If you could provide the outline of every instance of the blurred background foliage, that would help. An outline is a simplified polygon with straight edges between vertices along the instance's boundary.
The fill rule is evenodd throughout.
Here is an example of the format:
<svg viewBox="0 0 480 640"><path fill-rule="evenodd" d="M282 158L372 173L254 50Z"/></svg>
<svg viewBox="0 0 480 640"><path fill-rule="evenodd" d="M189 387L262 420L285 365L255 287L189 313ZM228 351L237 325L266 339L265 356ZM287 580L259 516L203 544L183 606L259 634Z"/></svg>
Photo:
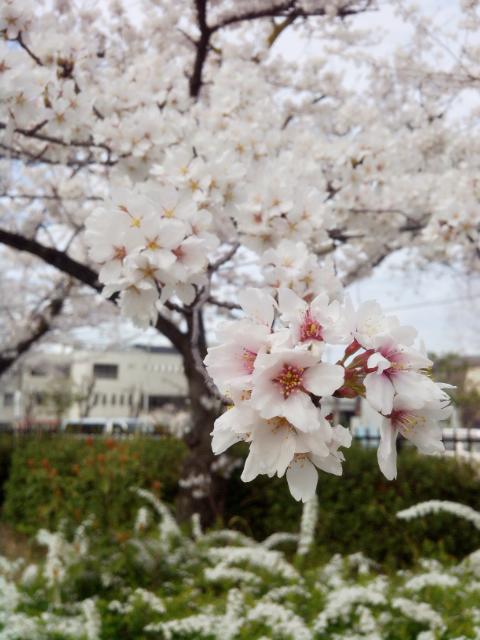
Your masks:
<svg viewBox="0 0 480 640"><path fill-rule="evenodd" d="M56 530L61 523L67 535L92 513L96 532L111 543L123 542L132 530L141 500L128 489L134 487L147 488L173 509L177 492L179 471L187 449L175 438L130 440L23 437L16 439L5 435L0 440L0 496L2 500L1 519L17 531L32 537L41 528ZM314 555L320 563L336 553L347 555L361 550L366 556L392 570L413 565L420 557L436 557L443 560L460 560L479 546L473 526L448 514L436 514L409 522L396 520L397 512L420 502L435 499L459 502L480 511L480 481L478 467L467 462L448 458L422 456L408 446L399 453L398 479L389 483L381 474L376 463L376 450L355 445L348 451L342 478L321 473L318 489L320 508ZM303 506L293 500L284 479L261 477L250 483L242 483L238 469L229 477L224 519L217 527L226 526L261 540L278 531L297 532ZM236 454L243 458L247 451L238 446Z"/></svg>

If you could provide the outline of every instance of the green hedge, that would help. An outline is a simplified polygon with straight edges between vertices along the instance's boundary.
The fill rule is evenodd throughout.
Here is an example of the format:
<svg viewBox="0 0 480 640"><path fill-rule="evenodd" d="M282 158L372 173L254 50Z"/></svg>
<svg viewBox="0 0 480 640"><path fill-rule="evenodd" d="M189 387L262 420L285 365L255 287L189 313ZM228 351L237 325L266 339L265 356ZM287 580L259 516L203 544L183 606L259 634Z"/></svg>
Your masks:
<svg viewBox="0 0 480 640"><path fill-rule="evenodd" d="M56 529L62 520L72 528L93 513L98 528L121 538L124 529L131 526L141 502L128 489L133 486L150 489L168 504L173 504L176 495L180 466L187 450L181 441L167 438L161 440L141 439L126 441L98 438L79 439L68 437L44 438L46 437L21 437L14 449L10 477L4 486L5 494L3 517L18 530L27 534L33 534L40 528Z"/></svg>
<svg viewBox="0 0 480 640"><path fill-rule="evenodd" d="M379 472L375 449L366 449L358 445L346 451L343 476L339 477L320 472L317 491L320 505L320 512L316 538L318 554L327 557L335 553L347 554L359 551L376 561L398 567L409 565L420 557L435 555L442 558L462 558L479 547L479 534L472 525L449 514L435 514L422 519L407 522L396 518L396 512L421 502L436 499L453 501L466 504L480 512L480 467L460 460L419 455L413 448L408 447L399 453L397 480L390 482ZM290 497L285 479L261 477L246 485L236 477L230 483L226 517L227 522L260 540L276 531L294 531L300 517L301 506Z"/></svg>
<svg viewBox="0 0 480 640"><path fill-rule="evenodd" d="M472 525L447 514L438 514L410 522L396 519L397 512L420 502L433 499L448 500L466 504L480 511L480 490L479 467L461 461L418 455L415 450L407 448L399 454L397 481L389 482L380 473L376 459L376 450L353 446L347 453L343 477L320 473L318 490L320 515L316 539L318 560L336 553L346 554L361 551L370 558L393 567L407 566L424 556L459 559L478 548L479 535ZM180 468L186 452L185 446L175 439L121 441L98 439L84 440L65 438L22 438L14 448L10 477L4 486L5 496L3 517L18 530L31 535L42 527L55 529L63 519L70 525L70 530L89 515L94 513L97 528L120 541L126 530L130 529L141 502L128 489L132 486L150 489L171 506L175 501ZM285 479L261 477L247 484L242 483L238 469L229 480L224 524L261 540L277 531L298 531L302 506L291 497ZM242 457L247 453L238 445L234 450Z"/></svg>

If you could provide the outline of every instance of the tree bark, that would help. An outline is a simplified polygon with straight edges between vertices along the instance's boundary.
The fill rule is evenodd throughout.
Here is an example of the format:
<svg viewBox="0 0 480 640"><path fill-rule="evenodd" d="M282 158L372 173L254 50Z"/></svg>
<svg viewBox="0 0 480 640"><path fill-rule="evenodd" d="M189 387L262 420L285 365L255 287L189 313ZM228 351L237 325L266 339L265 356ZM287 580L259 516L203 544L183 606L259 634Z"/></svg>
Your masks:
<svg viewBox="0 0 480 640"><path fill-rule="evenodd" d="M182 351L185 375L188 382L188 395L191 418L191 429L184 439L190 452L182 468L177 505L177 518L179 522L189 521L194 513L199 513L203 528L211 526L223 516L227 479L211 469L215 459L211 445L211 434L215 420L219 415L220 408L218 400L206 384L205 377L198 368L199 364L194 355L196 350L199 357L203 360L207 352L203 326L200 316L200 329L198 337L192 329L190 318L188 334ZM192 343L197 337L197 345Z"/></svg>

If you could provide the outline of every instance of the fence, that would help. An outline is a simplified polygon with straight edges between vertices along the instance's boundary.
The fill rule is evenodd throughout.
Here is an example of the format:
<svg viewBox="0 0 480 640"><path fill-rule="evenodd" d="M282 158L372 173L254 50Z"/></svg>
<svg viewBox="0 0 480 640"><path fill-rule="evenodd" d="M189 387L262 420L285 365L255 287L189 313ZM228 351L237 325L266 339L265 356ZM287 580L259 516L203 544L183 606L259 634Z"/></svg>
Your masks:
<svg viewBox="0 0 480 640"><path fill-rule="evenodd" d="M442 434L442 438L445 448L446 455L453 455L466 456L480 459L480 429L476 428L469 429L461 428L456 429L444 428ZM355 440L361 443L366 447L377 447L380 441L379 431L372 427L363 427L356 430L353 436ZM400 450L407 441L402 437L397 438L397 450Z"/></svg>
<svg viewBox="0 0 480 640"><path fill-rule="evenodd" d="M456 429L444 428L442 436L446 454L471 457L480 459L480 429L476 428L469 429L461 428ZM15 430L12 424L0 423L0 433L14 433L18 435L39 434L52 436L60 433L54 421L33 422L31 423L22 423L19 429ZM373 427L364 426L353 429L353 439L368 448L378 447L380 440L379 430ZM397 440L397 452L408 442L401 435ZM154 436L153 430L138 430L136 435L147 436ZM89 432L88 435L95 435Z"/></svg>

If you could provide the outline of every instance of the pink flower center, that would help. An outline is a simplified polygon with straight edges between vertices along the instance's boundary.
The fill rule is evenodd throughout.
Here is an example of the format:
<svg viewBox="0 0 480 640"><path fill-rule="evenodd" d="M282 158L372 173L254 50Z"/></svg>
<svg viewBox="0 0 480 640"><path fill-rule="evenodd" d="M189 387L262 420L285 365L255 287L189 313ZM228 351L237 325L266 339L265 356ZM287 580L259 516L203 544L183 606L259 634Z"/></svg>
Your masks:
<svg viewBox="0 0 480 640"><path fill-rule="evenodd" d="M254 369L254 365L257 354L254 353L244 348L243 351L243 355L241 356L242 362L244 369L247 374L252 374Z"/></svg>
<svg viewBox="0 0 480 640"><path fill-rule="evenodd" d="M378 350L390 363L390 367L389 367L383 371L387 376L394 375L400 371L405 370L405 366L402 362L402 358L404 360L401 353L395 350L383 349Z"/></svg>
<svg viewBox="0 0 480 640"><path fill-rule="evenodd" d="M291 393L298 393L303 390L302 387L302 376L304 369L300 367L296 367L295 365L285 365L272 380L274 384L274 386L279 388L279 391L286 400Z"/></svg>
<svg viewBox="0 0 480 640"><path fill-rule="evenodd" d="M114 259L121 260L122 260L126 257L127 253L125 247L121 247L113 246L114 252Z"/></svg>
<svg viewBox="0 0 480 640"><path fill-rule="evenodd" d="M312 318L311 313L309 308L305 314L302 324L300 327L300 342L305 342L311 340L317 340L321 341L323 340L321 331L322 329L321 325Z"/></svg>
<svg viewBox="0 0 480 640"><path fill-rule="evenodd" d="M175 249L172 250L172 252L177 258L180 262L184 257L185 259L185 253L182 247L180 246Z"/></svg>

